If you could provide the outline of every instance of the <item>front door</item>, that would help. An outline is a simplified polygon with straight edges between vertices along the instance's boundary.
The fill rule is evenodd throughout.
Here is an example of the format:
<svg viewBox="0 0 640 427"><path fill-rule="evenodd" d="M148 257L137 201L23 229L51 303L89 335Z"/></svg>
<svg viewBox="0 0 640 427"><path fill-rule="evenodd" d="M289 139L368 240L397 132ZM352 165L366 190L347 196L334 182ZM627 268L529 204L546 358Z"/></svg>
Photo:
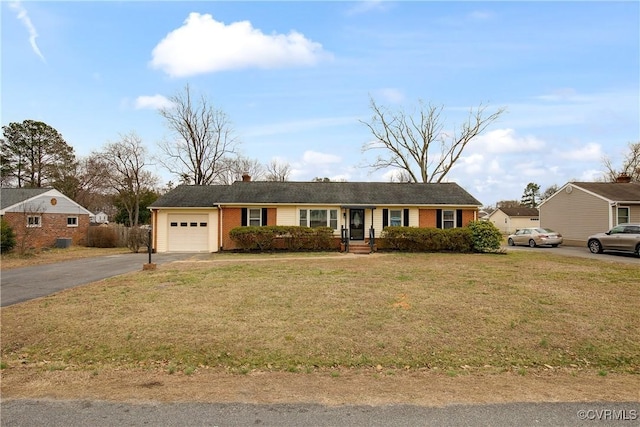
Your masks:
<svg viewBox="0 0 640 427"><path fill-rule="evenodd" d="M350 240L364 240L364 209L350 209Z"/></svg>

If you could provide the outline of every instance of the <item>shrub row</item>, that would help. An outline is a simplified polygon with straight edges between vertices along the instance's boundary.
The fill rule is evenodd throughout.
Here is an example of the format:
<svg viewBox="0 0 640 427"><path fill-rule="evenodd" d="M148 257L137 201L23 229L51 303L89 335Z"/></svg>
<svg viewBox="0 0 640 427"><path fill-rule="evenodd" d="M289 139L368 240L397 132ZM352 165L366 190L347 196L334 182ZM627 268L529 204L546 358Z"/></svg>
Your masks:
<svg viewBox="0 0 640 427"><path fill-rule="evenodd" d="M378 242L378 248L382 249L415 252L457 252L461 253L494 251L499 249L502 237L500 232L492 223L475 221L470 223L467 227L446 229L407 227L386 227L381 234L381 238Z"/></svg>
<svg viewBox="0 0 640 427"><path fill-rule="evenodd" d="M378 248L383 249L411 252L472 252L471 232L466 228L439 229L435 228L401 227L393 226L395 227L387 227L382 231L381 238L378 242Z"/></svg>
<svg viewBox="0 0 640 427"><path fill-rule="evenodd" d="M230 231L230 237L242 250L248 250L268 251L276 249L285 249L294 251L315 250L336 250L336 243L333 234L333 229L329 227L321 227L315 228L295 226L251 226L247 227L236 227Z"/></svg>

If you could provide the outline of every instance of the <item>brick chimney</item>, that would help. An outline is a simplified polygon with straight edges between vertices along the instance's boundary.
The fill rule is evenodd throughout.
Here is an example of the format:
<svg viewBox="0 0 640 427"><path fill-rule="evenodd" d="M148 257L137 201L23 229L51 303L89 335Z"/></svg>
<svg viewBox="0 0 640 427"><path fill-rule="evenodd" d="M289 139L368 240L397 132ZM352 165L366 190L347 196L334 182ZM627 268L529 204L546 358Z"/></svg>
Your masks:
<svg viewBox="0 0 640 427"><path fill-rule="evenodd" d="M618 183L630 183L631 181L631 177L627 174L623 172L617 176L616 181Z"/></svg>
<svg viewBox="0 0 640 427"><path fill-rule="evenodd" d="M244 173L242 176L242 181L245 182L249 182L251 181L251 177L248 173Z"/></svg>

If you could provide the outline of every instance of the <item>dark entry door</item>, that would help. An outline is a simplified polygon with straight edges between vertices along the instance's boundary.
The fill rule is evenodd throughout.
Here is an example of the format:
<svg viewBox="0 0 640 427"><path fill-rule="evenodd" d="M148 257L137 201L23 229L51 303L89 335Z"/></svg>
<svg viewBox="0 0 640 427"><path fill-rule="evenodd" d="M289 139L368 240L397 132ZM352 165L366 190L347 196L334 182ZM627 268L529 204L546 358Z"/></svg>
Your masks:
<svg viewBox="0 0 640 427"><path fill-rule="evenodd" d="M350 209L350 240L364 240L364 209Z"/></svg>

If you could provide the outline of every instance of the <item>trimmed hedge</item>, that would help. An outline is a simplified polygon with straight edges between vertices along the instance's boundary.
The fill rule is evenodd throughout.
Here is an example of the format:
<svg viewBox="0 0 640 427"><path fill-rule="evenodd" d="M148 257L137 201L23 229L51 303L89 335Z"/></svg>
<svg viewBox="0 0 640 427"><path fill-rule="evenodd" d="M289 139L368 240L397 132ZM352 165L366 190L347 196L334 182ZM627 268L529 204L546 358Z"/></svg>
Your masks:
<svg viewBox="0 0 640 427"><path fill-rule="evenodd" d="M500 249L502 238L501 233L494 224L484 221L471 221L467 227L446 229L407 227L385 227L378 242L378 248L383 249L413 252L457 252L461 253L476 252L492 252Z"/></svg>
<svg viewBox="0 0 640 427"><path fill-rule="evenodd" d="M311 251L332 250L336 249L335 239L333 235L333 229L329 227L321 227L315 228L295 226L244 226L235 228L230 231L230 238L242 249L248 251L271 251L275 249L284 249L294 251L303 251L307 250Z"/></svg>
<svg viewBox="0 0 640 427"><path fill-rule="evenodd" d="M453 228L449 229L406 227L395 227L387 227L381 232L381 237L378 241L378 248L383 249L411 252L472 252L473 246L471 231L467 228Z"/></svg>

